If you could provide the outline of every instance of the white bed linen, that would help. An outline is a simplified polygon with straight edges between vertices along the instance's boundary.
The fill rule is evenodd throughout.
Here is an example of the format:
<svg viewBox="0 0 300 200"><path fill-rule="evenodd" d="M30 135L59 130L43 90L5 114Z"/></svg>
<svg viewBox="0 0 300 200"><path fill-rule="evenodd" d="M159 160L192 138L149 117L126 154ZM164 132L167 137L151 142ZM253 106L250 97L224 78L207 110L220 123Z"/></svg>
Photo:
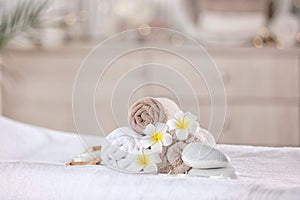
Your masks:
<svg viewBox="0 0 300 200"><path fill-rule="evenodd" d="M10 200L27 199L116 199L242 199L300 199L300 148L280 148L225 145L218 145L217 148L228 154L232 161L232 165L236 168L240 176L238 180L221 180L196 177L161 175L137 175L121 173L102 166L65 166L64 163L85 150L78 135L65 133L27 125L0 116L0 199ZM103 138L86 136L85 140L95 145L101 144Z"/></svg>

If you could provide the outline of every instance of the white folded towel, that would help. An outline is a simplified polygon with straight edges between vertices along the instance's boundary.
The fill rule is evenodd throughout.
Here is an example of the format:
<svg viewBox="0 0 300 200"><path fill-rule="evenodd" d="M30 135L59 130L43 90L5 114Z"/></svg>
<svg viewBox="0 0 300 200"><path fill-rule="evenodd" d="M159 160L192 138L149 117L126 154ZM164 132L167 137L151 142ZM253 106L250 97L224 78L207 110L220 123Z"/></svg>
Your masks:
<svg viewBox="0 0 300 200"><path fill-rule="evenodd" d="M139 144L139 140L141 136L141 135L137 134L135 131L128 127L123 127L116 129L109 134L106 138L107 139L106 143L102 146L101 155L102 163L111 168L123 171L125 171L129 172L129 167L132 161L131 158L133 158L129 155L136 154L138 153L140 149Z"/></svg>

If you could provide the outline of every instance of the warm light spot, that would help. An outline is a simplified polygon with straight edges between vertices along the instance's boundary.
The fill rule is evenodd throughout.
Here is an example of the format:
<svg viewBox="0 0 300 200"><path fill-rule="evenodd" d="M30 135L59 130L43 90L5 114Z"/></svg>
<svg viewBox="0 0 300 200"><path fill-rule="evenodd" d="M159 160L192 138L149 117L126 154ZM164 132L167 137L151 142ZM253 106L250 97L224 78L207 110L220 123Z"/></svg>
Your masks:
<svg viewBox="0 0 300 200"><path fill-rule="evenodd" d="M185 119L181 119L177 122L176 126L177 124L177 128L182 129L187 129L188 128L190 124L189 121L183 120Z"/></svg>
<svg viewBox="0 0 300 200"><path fill-rule="evenodd" d="M257 36L256 35L253 39L253 45L257 48L262 48L263 46L263 42L262 38L261 38Z"/></svg>
<svg viewBox="0 0 300 200"><path fill-rule="evenodd" d="M161 142L163 138L163 134L160 132L156 132L158 133L155 133L152 137L153 142L158 143L156 142Z"/></svg>
<svg viewBox="0 0 300 200"><path fill-rule="evenodd" d="M67 15L64 17L64 20L65 24L70 25L68 26L75 24L77 20L77 16L75 14L71 13Z"/></svg>
<svg viewBox="0 0 300 200"><path fill-rule="evenodd" d="M150 159L148 155L143 154L141 155L140 155L138 159L138 163L143 166L146 166L150 164Z"/></svg>
<svg viewBox="0 0 300 200"><path fill-rule="evenodd" d="M141 24L138 28L139 33L142 35L146 36L150 34L151 32L151 27L147 24Z"/></svg>
<svg viewBox="0 0 300 200"><path fill-rule="evenodd" d="M262 27L260 30L260 36L264 37L265 38L271 37L270 36L270 32L268 28L266 27Z"/></svg>

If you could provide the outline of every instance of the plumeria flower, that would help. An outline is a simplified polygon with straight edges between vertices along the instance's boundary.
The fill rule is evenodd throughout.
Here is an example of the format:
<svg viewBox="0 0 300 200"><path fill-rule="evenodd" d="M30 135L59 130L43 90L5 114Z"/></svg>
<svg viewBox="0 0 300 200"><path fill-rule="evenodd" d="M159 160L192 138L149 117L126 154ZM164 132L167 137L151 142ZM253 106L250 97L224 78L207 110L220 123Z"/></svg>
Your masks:
<svg viewBox="0 0 300 200"><path fill-rule="evenodd" d="M161 123L157 123L155 126L152 124L147 125L145 129L144 128L144 133L147 135L142 138L141 137L140 143L141 147L146 148L147 148L151 147L151 151L154 152L161 152L162 150L162 146L169 146L172 142L172 136L165 132L168 130L168 126L165 124Z"/></svg>
<svg viewBox="0 0 300 200"><path fill-rule="evenodd" d="M199 125L197 121L197 117L193 115L189 112L183 113L181 110L173 115L173 119L168 120L167 125L169 126L170 130L175 130L176 135L178 139L179 140L183 140L187 139L189 133L195 133L199 127Z"/></svg>
<svg viewBox="0 0 300 200"><path fill-rule="evenodd" d="M131 172L137 172L148 173L152 173L157 172L157 167L156 163L162 162L161 161L161 160L158 154L159 153L154 153L147 151L143 149L139 154L131 154L133 160L132 161L132 162L127 169Z"/></svg>

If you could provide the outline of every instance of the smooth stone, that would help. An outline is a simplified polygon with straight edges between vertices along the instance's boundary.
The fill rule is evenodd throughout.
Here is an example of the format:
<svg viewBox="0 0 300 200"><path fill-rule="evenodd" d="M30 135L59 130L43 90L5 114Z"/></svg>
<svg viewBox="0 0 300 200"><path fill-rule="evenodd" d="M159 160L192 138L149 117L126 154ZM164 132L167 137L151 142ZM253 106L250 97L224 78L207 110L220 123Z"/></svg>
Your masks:
<svg viewBox="0 0 300 200"><path fill-rule="evenodd" d="M208 130L200 128L198 133L195 133L196 138L200 138L201 139L201 143L205 144L209 146L213 146L212 147L216 145L216 142L214 136L209 132L208 131Z"/></svg>
<svg viewBox="0 0 300 200"><path fill-rule="evenodd" d="M193 176L204 177L208 178L225 179L237 179L238 177L238 175L235 170L232 166L226 166L228 167L213 169L198 169L192 168L188 173L188 175Z"/></svg>
<svg viewBox="0 0 300 200"><path fill-rule="evenodd" d="M230 161L229 157L220 151L212 147L198 142L194 142L187 145L183 150L182 155L182 159L185 164L193 168L208 169L225 167Z"/></svg>

